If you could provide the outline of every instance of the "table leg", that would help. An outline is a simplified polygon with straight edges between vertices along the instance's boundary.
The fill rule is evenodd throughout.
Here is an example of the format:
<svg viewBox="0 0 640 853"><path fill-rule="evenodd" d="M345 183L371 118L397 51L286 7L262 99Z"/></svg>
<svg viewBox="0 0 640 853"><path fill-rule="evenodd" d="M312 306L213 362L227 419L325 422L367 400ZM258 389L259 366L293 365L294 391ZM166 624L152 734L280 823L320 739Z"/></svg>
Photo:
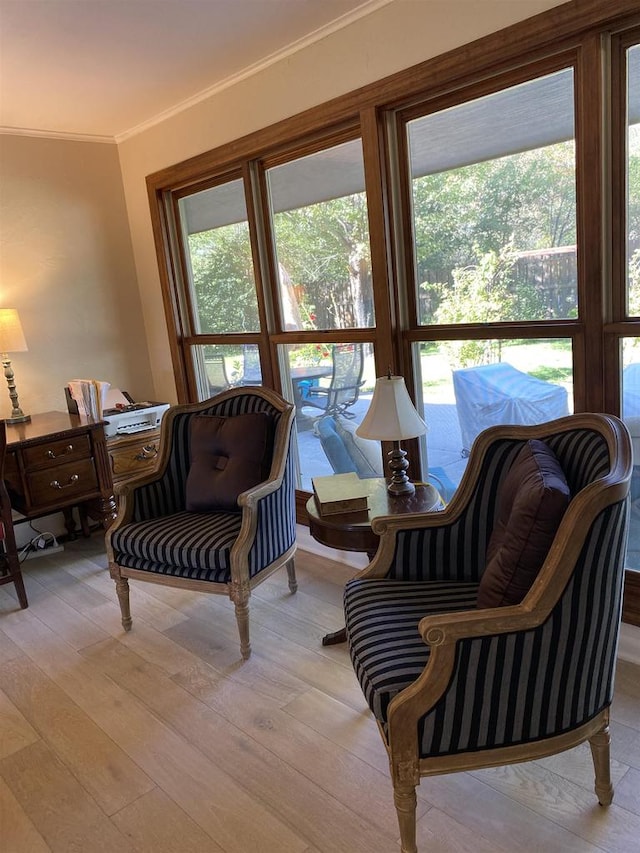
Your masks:
<svg viewBox="0 0 640 853"><path fill-rule="evenodd" d="M322 645L325 646L343 643L347 641L346 631L346 627L342 627L340 630L326 634L322 639ZM367 556L370 562L374 557L377 551L373 550L374 551L367 551Z"/></svg>
<svg viewBox="0 0 640 853"><path fill-rule="evenodd" d="M336 631L326 634L322 639L322 645L325 646L343 643L347 641L346 630L346 626Z"/></svg>
<svg viewBox="0 0 640 853"><path fill-rule="evenodd" d="M64 522L69 541L73 541L77 538L77 534L75 533L76 527L76 523L73 514L73 507L64 507L62 510L64 518Z"/></svg>

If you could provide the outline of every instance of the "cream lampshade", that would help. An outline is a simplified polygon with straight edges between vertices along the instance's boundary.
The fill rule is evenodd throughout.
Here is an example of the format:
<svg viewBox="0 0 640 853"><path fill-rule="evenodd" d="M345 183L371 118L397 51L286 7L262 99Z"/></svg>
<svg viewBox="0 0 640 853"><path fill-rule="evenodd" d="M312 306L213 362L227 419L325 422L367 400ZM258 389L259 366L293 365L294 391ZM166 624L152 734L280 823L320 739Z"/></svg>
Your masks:
<svg viewBox="0 0 640 853"><path fill-rule="evenodd" d="M10 308L0 308L0 350L4 373L8 385L12 408L11 416L5 419L5 423L18 423L30 421L30 416L24 414L19 405L17 392L14 380L14 375L8 353L28 351L28 349L17 310Z"/></svg>
<svg viewBox="0 0 640 853"><path fill-rule="evenodd" d="M406 472L409 465L405 451L400 448L400 441L422 435L427 432L427 426L416 410L409 396L403 377L393 376L389 372L388 376L377 378L371 404L362 422L356 429L356 434L364 438L393 442L394 448L388 455L392 478L387 490L394 495L406 495L414 493L415 488L408 478Z"/></svg>

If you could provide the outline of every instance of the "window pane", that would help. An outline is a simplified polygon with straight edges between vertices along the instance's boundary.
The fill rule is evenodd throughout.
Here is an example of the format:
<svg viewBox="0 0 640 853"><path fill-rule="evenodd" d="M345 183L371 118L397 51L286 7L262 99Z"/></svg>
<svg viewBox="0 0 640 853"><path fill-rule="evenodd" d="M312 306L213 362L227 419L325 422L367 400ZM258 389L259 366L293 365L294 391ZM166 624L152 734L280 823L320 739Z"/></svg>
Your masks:
<svg viewBox="0 0 640 853"><path fill-rule="evenodd" d="M285 330L318 329L336 329L374 326L374 315L370 260L370 248L361 141L355 140L269 170L267 174L269 185L280 285L281 304Z"/></svg>
<svg viewBox="0 0 640 853"><path fill-rule="evenodd" d="M630 432L632 444L633 469L630 489L632 506L627 554L627 567L640 571L640 338L625 338L622 342L622 378L621 401L622 417Z"/></svg>
<svg viewBox="0 0 640 853"><path fill-rule="evenodd" d="M233 386L243 384L261 384L256 381L244 382L245 377L246 347L239 345L229 346L206 345L192 347L192 357L198 384L198 400L204 400Z"/></svg>
<svg viewBox="0 0 640 853"><path fill-rule="evenodd" d="M448 501L460 482L473 441L484 428L500 423L523 424L541 423L570 413L573 409L572 346L568 339L553 340L501 341L459 341L415 344L414 357L419 372L424 418L429 428L423 444L423 474L439 488L444 499ZM494 360L488 364L484 357L492 351ZM412 478L418 475L412 470Z"/></svg>
<svg viewBox="0 0 640 853"><path fill-rule="evenodd" d="M195 334L252 332L259 331L259 318L249 233L242 181L238 180L220 186L211 188L180 200L181 223L186 242L185 253L189 267L189 289L194 308Z"/></svg>
<svg viewBox="0 0 640 853"><path fill-rule="evenodd" d="M564 70L408 123L411 164L415 262L419 323L438 324L572 318L577 314L575 160L572 70Z"/></svg>
<svg viewBox="0 0 640 853"><path fill-rule="evenodd" d="M627 115L628 119L627 138L627 232L628 292L628 314L635 316L640 316L640 109L640 47L635 46L627 52L628 79L627 84Z"/></svg>
<svg viewBox="0 0 640 853"><path fill-rule="evenodd" d="M375 383L373 348L372 344L352 343L332 344L312 343L301 345L292 344L279 346L279 354L285 396L296 404L296 418L299 477L298 488L312 491L311 477L354 471L362 478L382 475L381 443L358 438L355 433L369 406Z"/></svg>

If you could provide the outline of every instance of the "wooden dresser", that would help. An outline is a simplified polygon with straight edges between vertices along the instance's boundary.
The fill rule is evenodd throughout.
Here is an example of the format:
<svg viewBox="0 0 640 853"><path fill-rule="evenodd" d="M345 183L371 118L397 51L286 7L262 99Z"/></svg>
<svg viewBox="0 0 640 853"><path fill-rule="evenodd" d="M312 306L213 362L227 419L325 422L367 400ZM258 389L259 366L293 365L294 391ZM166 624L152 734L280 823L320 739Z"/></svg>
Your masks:
<svg viewBox="0 0 640 853"><path fill-rule="evenodd" d="M159 448L160 427L128 435L121 435L110 437L106 441L110 465L110 470L114 488L128 480L150 471L154 467Z"/></svg>
<svg viewBox="0 0 640 853"><path fill-rule="evenodd" d="M78 506L83 533L89 535L88 518L97 519L106 529L115 516L116 508L105 436L102 423L89 421L76 415L62 412L48 412L32 415L29 423L7 424L7 453L4 476L10 496L13 509L30 519L62 511L69 537L74 539L76 525L72 510Z"/></svg>

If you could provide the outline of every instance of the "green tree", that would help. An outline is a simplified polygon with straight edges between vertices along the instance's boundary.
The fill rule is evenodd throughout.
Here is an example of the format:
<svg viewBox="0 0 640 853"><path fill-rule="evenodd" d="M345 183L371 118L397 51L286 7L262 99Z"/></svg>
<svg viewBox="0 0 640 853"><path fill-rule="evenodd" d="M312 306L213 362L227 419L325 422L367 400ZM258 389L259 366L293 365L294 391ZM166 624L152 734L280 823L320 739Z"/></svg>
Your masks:
<svg viewBox="0 0 640 853"><path fill-rule="evenodd" d="M370 253L366 198L363 192L276 214L274 224L278 261L299 289L303 302L303 316L311 317L318 328L346 328L371 325L373 300L370 267Z"/></svg>
<svg viewBox="0 0 640 853"><path fill-rule="evenodd" d="M189 249L194 293L201 333L216 333L254 331L259 329L258 309L247 222L243 222L221 227L189 236Z"/></svg>
<svg viewBox="0 0 640 853"><path fill-rule="evenodd" d="M413 183L413 202L417 273L422 299L422 322L434 322L440 299L448 299L447 290L454 287L454 270L478 266L483 255L489 252L500 253L505 246L511 246L514 253L575 244L575 161L574 142L570 141L415 179ZM517 297L522 318L531 319L543 312L539 294L532 293L528 284L529 293L522 290ZM513 287L518 288L519 282L514 278Z"/></svg>
<svg viewBox="0 0 640 853"><path fill-rule="evenodd" d="M513 319L517 302L512 286L515 257L511 247L507 246L498 253L492 250L484 254L476 265L453 270L454 286L446 289L446 295L436 313L436 322L443 324L466 323L488 323ZM499 342L483 340L467 340L444 343L444 347L453 368L488 363L499 360Z"/></svg>

